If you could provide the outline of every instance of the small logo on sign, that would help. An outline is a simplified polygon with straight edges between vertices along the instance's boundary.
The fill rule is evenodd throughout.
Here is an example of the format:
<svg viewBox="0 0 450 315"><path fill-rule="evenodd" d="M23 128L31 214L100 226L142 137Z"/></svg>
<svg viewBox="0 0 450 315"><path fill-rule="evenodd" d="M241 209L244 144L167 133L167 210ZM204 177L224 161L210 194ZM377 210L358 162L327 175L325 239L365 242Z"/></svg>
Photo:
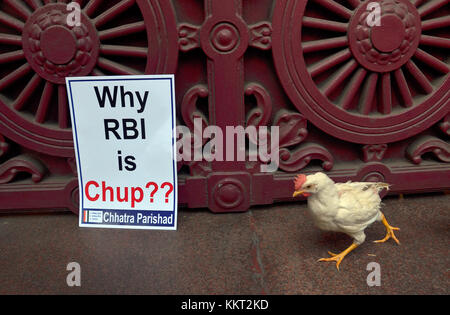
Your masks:
<svg viewBox="0 0 450 315"><path fill-rule="evenodd" d="M88 210L83 210L83 222L86 223L102 223L103 221L103 213L102 211Z"/></svg>

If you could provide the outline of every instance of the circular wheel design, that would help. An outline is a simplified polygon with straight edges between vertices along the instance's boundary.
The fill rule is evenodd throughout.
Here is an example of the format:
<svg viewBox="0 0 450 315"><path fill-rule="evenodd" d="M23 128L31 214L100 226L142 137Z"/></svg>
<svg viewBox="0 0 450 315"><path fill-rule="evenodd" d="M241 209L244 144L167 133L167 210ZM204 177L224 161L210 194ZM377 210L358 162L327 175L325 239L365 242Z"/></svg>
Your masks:
<svg viewBox="0 0 450 315"><path fill-rule="evenodd" d="M450 102L449 98L450 82L449 76L450 22L450 5L448 0L425 1L421 0L345 0L341 1L323 0L295 1L284 1L275 7L273 22L273 51L276 68L284 88L296 107L314 124L329 134L351 142L370 144L394 142L414 135L433 125L448 113Z"/></svg>
<svg viewBox="0 0 450 315"><path fill-rule="evenodd" d="M81 10L66 5L72 1L33 0L5 0L0 3L0 133L31 149L52 155L68 157L73 155L73 145L65 82L67 76L129 75L151 73L173 73L176 68L178 48L176 23L173 9L168 1L150 0L76 0ZM78 16L80 23L76 25Z"/></svg>

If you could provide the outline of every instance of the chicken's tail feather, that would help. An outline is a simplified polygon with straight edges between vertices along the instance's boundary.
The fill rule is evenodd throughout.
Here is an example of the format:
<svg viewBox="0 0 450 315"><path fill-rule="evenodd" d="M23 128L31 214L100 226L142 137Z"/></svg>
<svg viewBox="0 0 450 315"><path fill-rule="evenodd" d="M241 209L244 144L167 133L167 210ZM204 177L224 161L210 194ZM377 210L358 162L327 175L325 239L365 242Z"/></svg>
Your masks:
<svg viewBox="0 0 450 315"><path fill-rule="evenodd" d="M379 182L375 182L377 183L374 183L376 188L377 188L379 192L380 191L384 189L386 189L388 192L390 189L390 187L391 185L387 183Z"/></svg>
<svg viewBox="0 0 450 315"><path fill-rule="evenodd" d="M378 192L384 190L382 189L390 190L391 185L387 183L381 182L354 182L348 181L347 183L339 184L342 190L351 189L358 189L358 188L364 191L370 188L374 189Z"/></svg>

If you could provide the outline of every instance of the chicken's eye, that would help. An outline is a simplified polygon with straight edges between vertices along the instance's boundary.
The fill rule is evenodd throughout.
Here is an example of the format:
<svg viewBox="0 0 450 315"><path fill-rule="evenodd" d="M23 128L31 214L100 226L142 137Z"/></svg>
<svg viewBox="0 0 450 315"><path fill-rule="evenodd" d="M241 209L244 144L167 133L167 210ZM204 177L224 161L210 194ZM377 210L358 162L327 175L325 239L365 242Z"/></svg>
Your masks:
<svg viewBox="0 0 450 315"><path fill-rule="evenodd" d="M309 185L305 186L306 189L310 189L311 187L311 185Z"/></svg>

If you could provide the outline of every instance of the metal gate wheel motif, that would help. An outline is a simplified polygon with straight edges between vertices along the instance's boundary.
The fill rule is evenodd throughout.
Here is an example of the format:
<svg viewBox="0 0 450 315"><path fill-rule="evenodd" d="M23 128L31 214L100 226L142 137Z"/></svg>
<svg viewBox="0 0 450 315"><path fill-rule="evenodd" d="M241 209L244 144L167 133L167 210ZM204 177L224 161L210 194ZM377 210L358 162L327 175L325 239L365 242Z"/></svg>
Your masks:
<svg viewBox="0 0 450 315"><path fill-rule="evenodd" d="M374 144L398 141L424 130L442 119L448 111L448 104L450 81L448 75L449 67L447 63L449 43L448 34L433 33L436 29L448 27L448 23L443 18L429 17L443 8L447 1L429 1L389 0L377 1L381 9L380 26L367 26L367 17L371 11L367 9L368 1L346 1L347 7L332 0L317 0L313 1L284 1L274 9L274 31L282 35L274 39L273 49L276 56L275 61L283 86L299 110L319 128L344 140L368 144ZM310 39L312 32L321 39Z"/></svg>
<svg viewBox="0 0 450 315"><path fill-rule="evenodd" d="M6 0L0 10L0 23L2 27L0 34L0 43L6 52L0 54L0 64L2 64L2 78L0 82L0 91L4 97L0 102L2 126L0 132L14 140L33 150L58 156L69 157L73 155L73 146L65 83L65 77L70 76L103 75L125 75L164 72L174 72L176 65L176 41L171 46L166 37L176 36L176 28L170 29L164 25L174 25L174 17L169 3L160 5L158 1L141 1L137 0L115 1L76 1L81 4L80 25L71 26L67 21L67 16L72 12L67 9L67 1L15 0Z"/></svg>
<svg viewBox="0 0 450 315"><path fill-rule="evenodd" d="M75 0L80 6L80 25L71 26L67 21L69 0L5 0L0 2L0 201L0 210L66 208L78 212L78 193L71 127L64 79L69 76L176 73L177 122L194 131L194 118L200 118L204 126L278 126L280 133L279 169L274 173L260 173L261 162L183 161L178 164L180 204L190 207L206 207L215 212L245 211L252 205L265 204L292 199L292 178L301 170L305 173L325 171L336 181L354 180L387 181L392 184L392 192L419 192L450 189L449 98L450 0L444 0L164 0ZM379 9L379 26L366 23L374 11L368 10L368 3L375 3ZM201 150L205 142L194 144Z"/></svg>

